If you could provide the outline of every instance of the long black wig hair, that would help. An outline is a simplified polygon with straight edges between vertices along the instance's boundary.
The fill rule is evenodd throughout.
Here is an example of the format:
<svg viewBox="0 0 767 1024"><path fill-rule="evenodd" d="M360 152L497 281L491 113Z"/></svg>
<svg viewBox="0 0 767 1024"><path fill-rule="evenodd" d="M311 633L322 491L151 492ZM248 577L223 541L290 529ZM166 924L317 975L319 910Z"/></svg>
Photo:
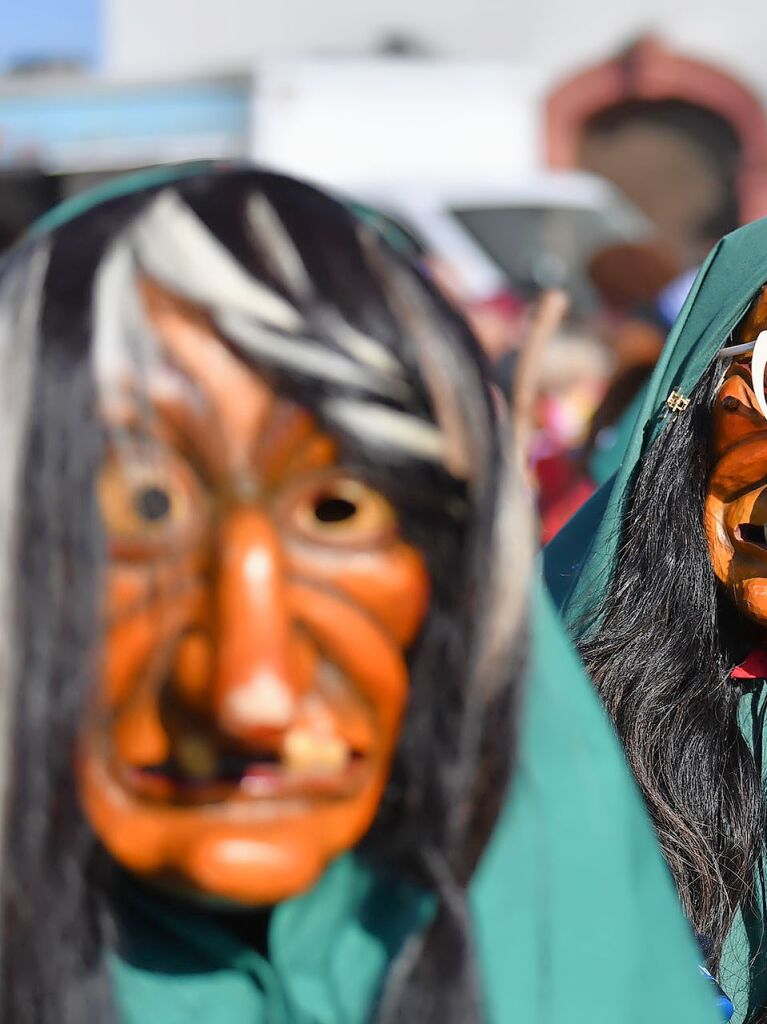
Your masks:
<svg viewBox="0 0 767 1024"><path fill-rule="evenodd" d="M513 759L515 710L525 659L524 603L529 551L527 505L487 387L482 358L463 320L426 281L342 204L307 186L278 175L233 167L215 168L113 197L15 249L0 271L0 437L0 660L4 689L1 722L7 754L3 782L0 1019L17 1024L70 1024L114 1019L106 960L116 936L110 901L110 864L84 822L73 779L72 756L85 699L97 663L104 546L94 488L105 444L95 397L126 357L139 363L152 338L137 298L137 279L144 274L207 312L230 348L280 390L307 408L340 443L345 462L366 475L398 508L404 534L424 552L432 582L431 608L410 657L412 691L391 780L362 854L412 876L436 894L433 923L395 956L372 1015L379 1020L471 1024L483 1017L467 908L467 885L499 812Z"/></svg>
<svg viewBox="0 0 767 1024"><path fill-rule="evenodd" d="M641 462L627 502L616 563L605 596L583 628L579 650L613 720L647 804L688 919L703 942L714 970L737 908L758 897L754 879L763 851L765 812L762 788L760 740L751 749L739 727L738 711L745 692L729 675L747 652L747 637L738 615L717 582L709 558L703 518L710 465L710 412L723 378L722 364L716 360L695 387L688 410L670 419ZM752 694L759 723L765 711L759 690Z"/></svg>

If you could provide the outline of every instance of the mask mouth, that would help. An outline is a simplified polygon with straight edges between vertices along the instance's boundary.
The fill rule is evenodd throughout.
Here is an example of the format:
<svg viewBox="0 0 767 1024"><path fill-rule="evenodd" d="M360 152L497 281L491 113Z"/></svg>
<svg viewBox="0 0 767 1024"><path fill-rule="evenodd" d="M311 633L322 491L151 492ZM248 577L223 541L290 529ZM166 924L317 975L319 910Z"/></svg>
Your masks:
<svg viewBox="0 0 767 1024"><path fill-rule="evenodd" d="M171 754L164 761L154 764L115 766L122 782L134 796L147 801L181 806L217 804L233 800L250 801L268 798L320 799L349 797L357 791L372 766L371 753L354 748L341 738L315 734L305 729L289 730L279 742L238 748L228 745L218 736L175 737Z"/></svg>
<svg viewBox="0 0 767 1024"><path fill-rule="evenodd" d="M735 531L736 538L746 544L759 548L760 550L767 551L767 524L740 523Z"/></svg>
<svg viewBox="0 0 767 1024"><path fill-rule="evenodd" d="M278 727L264 725L246 736L234 736L220 729L212 712L189 706L172 676L158 690L156 708L161 729L168 741L164 751L153 756L116 741L120 715L100 731L100 748L109 773L132 799L163 807L198 807L236 804L241 808L268 800L314 800L343 799L355 795L381 765L384 753L377 740L374 708L356 697L348 682L329 667L324 667L314 690L297 706L295 720Z"/></svg>

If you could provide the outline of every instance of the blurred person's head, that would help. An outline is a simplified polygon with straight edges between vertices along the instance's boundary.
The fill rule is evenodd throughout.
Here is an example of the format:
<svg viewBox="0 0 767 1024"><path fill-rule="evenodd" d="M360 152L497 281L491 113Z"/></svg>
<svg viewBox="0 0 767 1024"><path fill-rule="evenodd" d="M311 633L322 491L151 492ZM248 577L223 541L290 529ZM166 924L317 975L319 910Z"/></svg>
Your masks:
<svg viewBox="0 0 767 1024"><path fill-rule="evenodd" d="M665 244L659 241L648 241L640 243L617 243L602 248L593 254L588 265L589 277L606 307L615 312L629 313L636 307L653 302L662 290L678 277L682 269L676 256Z"/></svg>
<svg viewBox="0 0 767 1024"><path fill-rule="evenodd" d="M569 326L560 330L549 343L544 352L540 376L541 393L539 411L539 423L545 441L559 446L573 447L583 439L591 416L597 407L614 368L614 358L609 349L599 337L585 329Z"/></svg>

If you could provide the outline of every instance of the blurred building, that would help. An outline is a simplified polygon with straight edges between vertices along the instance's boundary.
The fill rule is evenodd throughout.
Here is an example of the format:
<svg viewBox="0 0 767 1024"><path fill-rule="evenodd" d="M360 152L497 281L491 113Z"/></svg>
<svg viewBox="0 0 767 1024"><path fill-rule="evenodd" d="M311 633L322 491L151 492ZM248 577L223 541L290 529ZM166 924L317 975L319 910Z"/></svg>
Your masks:
<svg viewBox="0 0 767 1024"><path fill-rule="evenodd" d="M572 68L594 62L623 47L628 40L652 33L660 36L672 46L736 73L763 93L767 92L767 75L762 52L763 8L758 0L733 0L725 5L703 5L695 0L581 0L575 4L562 0L416 0L387 0L386 4L369 0L204 0L104 0L104 63L111 73L122 75L174 75L229 70L233 64L246 65L254 59L368 53L392 43L449 58L475 60L498 59L538 69L550 83Z"/></svg>
<svg viewBox="0 0 767 1024"><path fill-rule="evenodd" d="M385 5L363 0L259 0L101 0L101 51L97 74L45 67L44 56L0 83L0 220L9 205L23 221L31 209L122 169L199 157L250 157L344 187L378 187L407 175L423 181L499 181L543 167L586 168L613 180L654 222L685 263L695 263L714 236L767 211L767 76L759 32L743 29L760 23L759 0L736 0L708 11L690 0L643 0L639 14L635 2L540 0L529 4L484 0L389 0ZM22 202L25 173L30 187ZM4 203L3 189L16 199Z"/></svg>
<svg viewBox="0 0 767 1024"><path fill-rule="evenodd" d="M522 157L557 166L585 166L611 178L660 225L667 237L686 246L686 259L695 260L712 239L739 222L767 212L767 136L760 104L767 100L767 74L759 32L744 32L744 25L758 26L763 17L759 0L734 0L723 7L705 8L692 0L627 0L608 5L601 0L539 0L535 3L465 0L390 0L385 4L347 0L283 0L278 4L240 0L196 0L192 18L186 0L107 0L105 11L105 64L114 75L160 75L212 71L298 55L355 55L390 49L457 60L503 60L525 78L516 95L534 114L533 132L519 135L520 111L510 106L508 120L499 119L496 130L516 139ZM468 123L455 117L451 122L454 131Z"/></svg>

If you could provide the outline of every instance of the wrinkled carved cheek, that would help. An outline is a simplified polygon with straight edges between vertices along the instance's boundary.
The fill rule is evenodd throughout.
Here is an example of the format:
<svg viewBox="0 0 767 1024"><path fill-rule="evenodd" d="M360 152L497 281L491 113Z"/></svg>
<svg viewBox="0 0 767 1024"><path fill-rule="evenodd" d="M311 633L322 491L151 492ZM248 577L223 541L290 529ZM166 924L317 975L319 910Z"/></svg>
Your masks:
<svg viewBox="0 0 767 1024"><path fill-rule="evenodd" d="M200 620L203 604L200 599L200 589L189 574L178 572L165 579L162 587L158 587L156 578L145 580L143 588L137 588L135 578L126 586L125 575L115 570L110 581L112 624L107 628L98 715L111 734L114 752L122 763L137 765L163 762L169 754L169 739L159 713L161 690L170 677L181 639L190 624Z"/></svg>
<svg viewBox="0 0 767 1024"><path fill-rule="evenodd" d="M400 542L381 552L364 553L342 559L309 557L300 550L291 549L289 553L289 570L295 578L320 584L324 587L336 591L379 623L386 633L392 636L398 645L405 648L412 643L422 624L428 608L430 589L430 582L422 556L409 545Z"/></svg>
<svg viewBox="0 0 767 1024"><path fill-rule="evenodd" d="M289 599L294 615L315 641L322 654L335 665L371 704L389 747L394 741L408 693L408 670L404 653L397 643L364 612L342 598L306 584L293 583L289 589Z"/></svg>
<svg viewBox="0 0 767 1024"><path fill-rule="evenodd" d="M726 508L721 501L713 497L709 497L705 504L704 525L706 534L710 560L715 574L721 583L726 586L730 585L731 581L733 554L733 547L728 534L725 520Z"/></svg>
<svg viewBox="0 0 767 1024"><path fill-rule="evenodd" d="M181 570L162 580L148 573L137 582L136 574L114 570L108 583L109 622L106 627L100 694L102 706L114 710L132 698L141 686L156 689L156 681L167 669L182 632L205 619L207 614L203 591L192 575Z"/></svg>

